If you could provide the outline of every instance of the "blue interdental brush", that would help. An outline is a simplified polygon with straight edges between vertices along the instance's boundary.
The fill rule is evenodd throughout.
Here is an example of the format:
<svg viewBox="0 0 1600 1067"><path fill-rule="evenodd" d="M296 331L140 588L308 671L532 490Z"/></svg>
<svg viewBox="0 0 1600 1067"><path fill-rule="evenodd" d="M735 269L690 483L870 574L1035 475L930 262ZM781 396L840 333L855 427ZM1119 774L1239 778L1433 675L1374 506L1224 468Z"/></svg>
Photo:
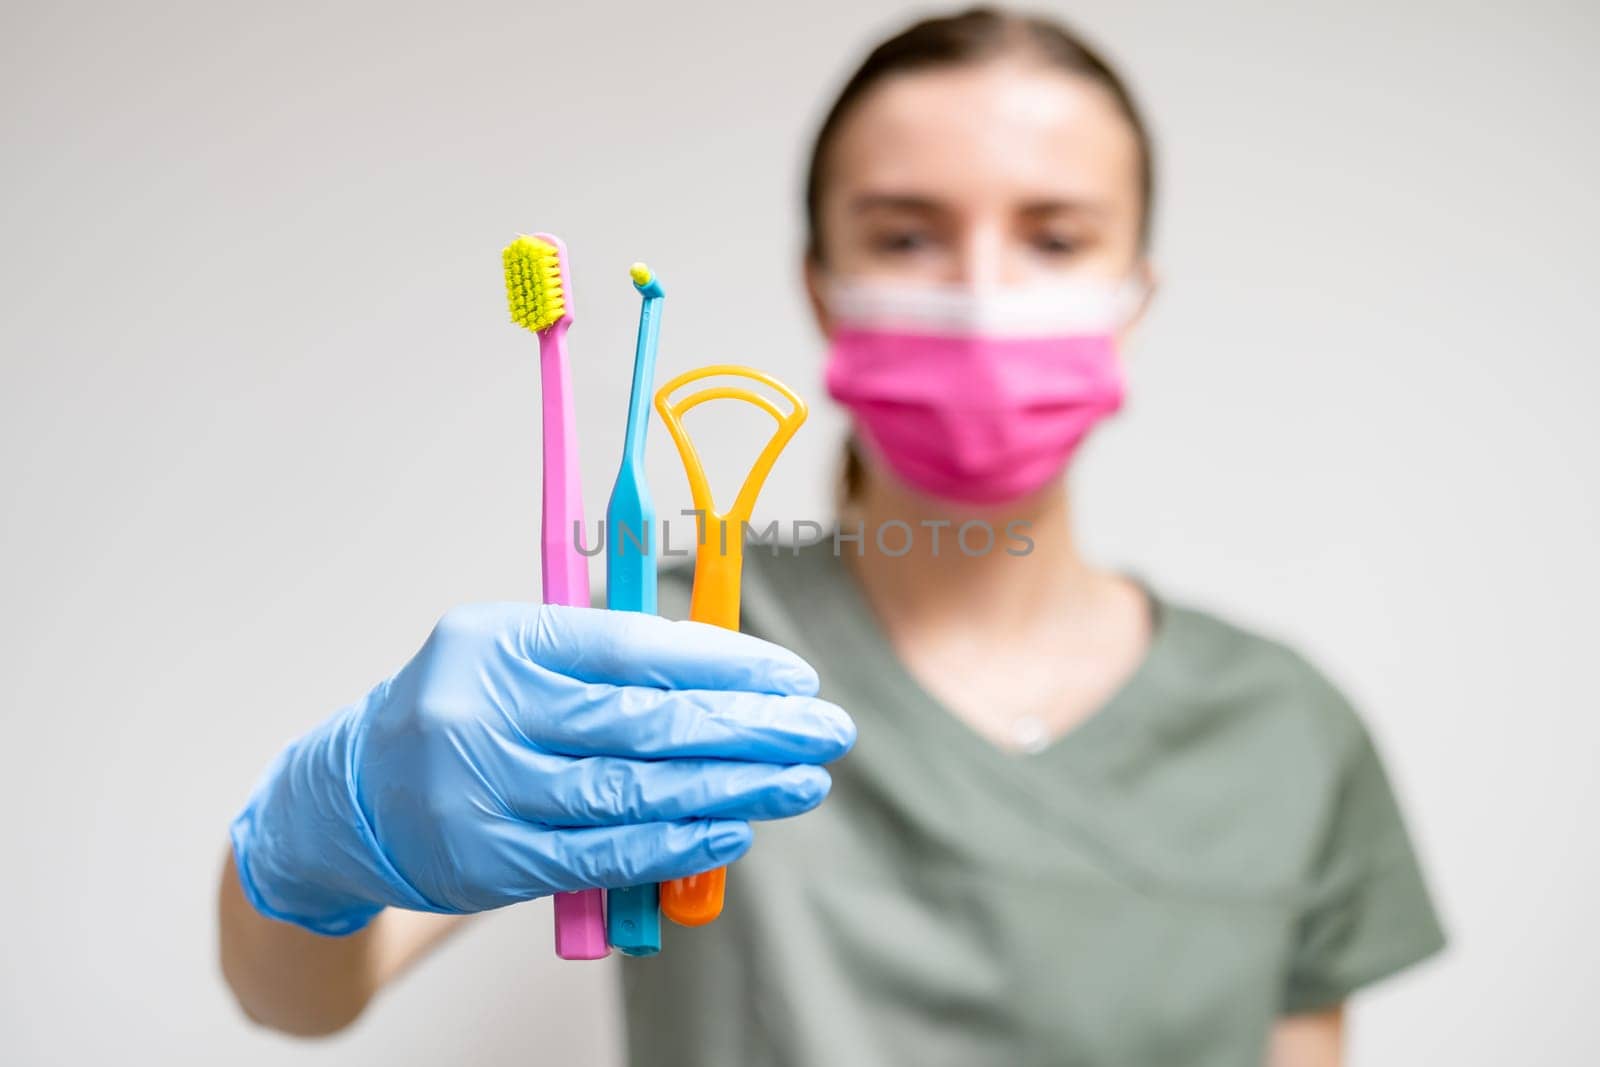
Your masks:
<svg viewBox="0 0 1600 1067"><path fill-rule="evenodd" d="M655 370L663 289L645 263L634 263L629 270L634 286L642 298L625 442L620 470L606 512L607 608L655 614L657 610L656 550L654 543L655 512L648 488L645 469L645 445ZM628 956L653 956L661 950L658 883L650 883L606 892L607 936L612 945Z"/></svg>

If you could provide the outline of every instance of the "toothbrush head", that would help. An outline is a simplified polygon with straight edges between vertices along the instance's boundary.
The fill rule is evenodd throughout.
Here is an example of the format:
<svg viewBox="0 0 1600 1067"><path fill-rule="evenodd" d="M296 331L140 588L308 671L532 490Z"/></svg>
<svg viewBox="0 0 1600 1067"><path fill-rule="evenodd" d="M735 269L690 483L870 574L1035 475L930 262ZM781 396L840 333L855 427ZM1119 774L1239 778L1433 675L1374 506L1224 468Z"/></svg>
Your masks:
<svg viewBox="0 0 1600 1067"><path fill-rule="evenodd" d="M571 289L564 244L551 234L520 235L502 251L511 321L539 333L559 323L570 325L572 318L570 294Z"/></svg>
<svg viewBox="0 0 1600 1067"><path fill-rule="evenodd" d="M659 281L647 265L641 262L636 262L630 266L629 272L636 290L646 297L663 297L664 293Z"/></svg>

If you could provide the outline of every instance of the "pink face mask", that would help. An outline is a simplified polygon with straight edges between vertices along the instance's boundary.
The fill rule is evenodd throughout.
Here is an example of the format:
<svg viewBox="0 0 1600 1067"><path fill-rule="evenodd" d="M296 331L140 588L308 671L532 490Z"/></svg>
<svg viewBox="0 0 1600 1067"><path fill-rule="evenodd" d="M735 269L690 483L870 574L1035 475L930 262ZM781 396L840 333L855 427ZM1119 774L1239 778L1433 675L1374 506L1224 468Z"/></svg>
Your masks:
<svg viewBox="0 0 1600 1067"><path fill-rule="evenodd" d="M910 487L937 498L984 506L1013 502L1038 490L1062 473L1078 445L1099 421L1120 408L1125 389L1113 333L1132 313L1140 293L1129 284L1077 282L990 290L850 281L832 284L825 297L834 328L825 379L829 393L850 411L863 442Z"/></svg>

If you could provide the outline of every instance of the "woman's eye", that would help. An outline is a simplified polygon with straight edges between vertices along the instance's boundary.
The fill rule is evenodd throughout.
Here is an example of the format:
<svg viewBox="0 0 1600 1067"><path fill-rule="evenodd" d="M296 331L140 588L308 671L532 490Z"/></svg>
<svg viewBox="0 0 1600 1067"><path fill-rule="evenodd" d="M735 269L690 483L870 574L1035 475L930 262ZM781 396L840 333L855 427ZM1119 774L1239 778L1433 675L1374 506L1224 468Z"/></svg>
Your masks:
<svg viewBox="0 0 1600 1067"><path fill-rule="evenodd" d="M1069 236L1057 234L1040 234L1034 238L1033 244L1036 250L1044 254L1052 256L1066 256L1074 253L1080 249L1080 242Z"/></svg>
<svg viewBox="0 0 1600 1067"><path fill-rule="evenodd" d="M915 252L923 249L932 243L928 235L917 231L895 231L879 234L873 240L874 249L881 252L899 254Z"/></svg>

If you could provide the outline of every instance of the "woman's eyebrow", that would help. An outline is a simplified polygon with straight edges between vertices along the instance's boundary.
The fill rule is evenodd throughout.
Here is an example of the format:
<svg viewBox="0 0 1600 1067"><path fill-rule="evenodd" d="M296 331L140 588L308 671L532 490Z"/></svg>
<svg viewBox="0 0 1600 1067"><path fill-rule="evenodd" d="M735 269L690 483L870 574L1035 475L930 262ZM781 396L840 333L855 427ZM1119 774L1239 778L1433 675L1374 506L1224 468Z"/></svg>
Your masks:
<svg viewBox="0 0 1600 1067"><path fill-rule="evenodd" d="M1105 205L1089 200L1064 198L1046 198L1027 201L1020 205L1018 209L1019 214L1034 218L1046 217L1061 214L1081 216L1099 216L1108 213Z"/></svg>
<svg viewBox="0 0 1600 1067"><path fill-rule="evenodd" d="M934 214L944 209L938 201L928 197L912 194L876 193L865 193L854 197L850 203L850 211L854 214L861 214L873 211L897 211L924 214Z"/></svg>
<svg viewBox="0 0 1600 1067"><path fill-rule="evenodd" d="M857 195L850 201L849 208L852 214L860 215L875 212L895 212L926 215L939 214L947 210L946 204L934 198L920 194L868 192ZM1082 216L1102 216L1108 213L1105 205L1091 200L1062 197L1046 197L1024 201L1016 209L1021 216L1037 219L1059 215Z"/></svg>

